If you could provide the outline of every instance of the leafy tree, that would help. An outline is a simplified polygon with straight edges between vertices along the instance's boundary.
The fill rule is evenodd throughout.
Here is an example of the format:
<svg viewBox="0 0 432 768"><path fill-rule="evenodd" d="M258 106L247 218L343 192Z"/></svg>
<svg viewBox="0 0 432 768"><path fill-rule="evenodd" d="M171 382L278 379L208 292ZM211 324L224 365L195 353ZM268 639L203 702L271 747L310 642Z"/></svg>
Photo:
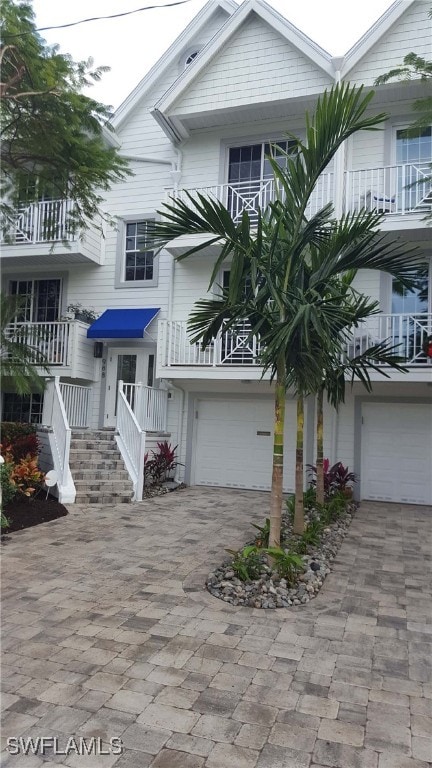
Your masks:
<svg viewBox="0 0 432 768"><path fill-rule="evenodd" d="M20 336L19 325L15 330L13 326L22 303L17 297L0 295L0 381L3 387L4 380L11 380L18 395L24 395L36 391L42 392L45 387L45 381L38 369L48 373L49 369L46 363L46 359L38 344L29 344L25 336ZM36 331L33 331L31 338L35 338Z"/></svg>
<svg viewBox="0 0 432 768"><path fill-rule="evenodd" d="M420 56L414 52L410 52L405 56L401 65L392 69L376 78L375 85L381 85L395 79L409 81L413 79L421 80L427 90L425 95L415 100L413 104L413 108L419 115L413 126L415 128L428 127L432 122L432 96L431 92L432 78L432 62ZM427 15L432 20L432 7Z"/></svg>
<svg viewBox="0 0 432 768"><path fill-rule="evenodd" d="M0 97L2 110L1 143L1 158L3 193L9 196L10 205L2 204L2 214L10 217L17 196L25 196L26 201L38 200L47 187L51 197L71 199L74 203L69 228L85 228L98 211L102 199L101 192L128 175L127 163L109 143L109 109L81 92L83 87L99 80L105 68L92 69L92 60L75 62L70 55L59 53L58 46L48 46L37 32L31 4L3 0L0 51L2 70Z"/></svg>
<svg viewBox="0 0 432 768"><path fill-rule="evenodd" d="M197 193L186 201L177 200L165 205L154 231L157 244L162 245L182 235L201 234L201 243L184 254L181 259L217 243L221 248L210 279L209 291L214 290L222 263L231 261L230 284L225 290L219 286L219 294L197 301L189 319L192 340L207 345L220 330L234 330L242 321L249 324L251 334L260 336L260 361L264 373L269 371L275 384L275 408L273 462L270 508L270 546L279 545L282 500L284 420L286 391L292 386L299 400L322 389L324 373L332 371L345 354L351 328L377 310L377 303L353 290L351 276L360 268L386 271L406 285L410 286L410 270L420 262L420 257L378 233L383 215L365 210L346 214L336 221L331 203L309 218L308 205L318 180L344 141L359 130L377 130L386 115L366 116L373 94L365 95L363 89L341 83L319 98L314 116L306 115L306 141L290 136L295 150L286 156L285 169L270 158L275 179L275 200L252 220L244 210L240 223L235 223L226 207L220 202ZM356 365L355 377L368 381L368 361L362 358ZM303 531L301 502L298 498L295 522L296 530ZM374 355L391 362L392 355L384 347ZM296 458L298 484L302 458L300 445ZM302 432L302 404L298 409L298 434ZM346 287L340 280L348 274Z"/></svg>

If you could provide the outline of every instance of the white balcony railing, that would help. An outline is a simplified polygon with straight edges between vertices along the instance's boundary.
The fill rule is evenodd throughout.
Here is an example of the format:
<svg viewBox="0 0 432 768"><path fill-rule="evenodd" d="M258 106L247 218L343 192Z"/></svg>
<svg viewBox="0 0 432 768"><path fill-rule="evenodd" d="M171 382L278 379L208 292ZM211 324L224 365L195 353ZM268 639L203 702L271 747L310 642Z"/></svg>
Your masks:
<svg viewBox="0 0 432 768"><path fill-rule="evenodd" d="M380 314L371 317L358 328L354 329L352 341L348 346L348 353L350 357L360 354L368 348L381 341L387 340L388 345L396 347L394 353L404 359L406 365L424 366L432 364L432 359L425 354L424 347L428 337L432 334L432 314L423 313L419 314Z"/></svg>
<svg viewBox="0 0 432 768"><path fill-rule="evenodd" d="M136 417L141 428L146 431L166 432L168 392L162 389L158 389L140 384L122 383L122 389L129 404Z"/></svg>
<svg viewBox="0 0 432 768"><path fill-rule="evenodd" d="M235 222L239 222L244 211L248 213L252 222L257 219L258 209L264 210L270 202L275 199L275 183L272 179L231 183L196 189L169 191L167 203L172 198L178 199L190 204L189 194L194 198L197 192L204 196L218 200L226 206ZM333 199L334 173L326 173L320 178L311 198L307 213L312 216L327 203Z"/></svg>
<svg viewBox="0 0 432 768"><path fill-rule="evenodd" d="M342 200L342 208L344 212L358 210L363 207L388 214L421 213L432 209L432 171L430 163L416 163L345 171L344 176ZM197 193L221 201L228 209L234 221L239 223L243 211L247 211L252 221L256 220L258 209L264 210L270 201L275 200L275 187L273 178L261 181L250 181L185 190L169 191L167 200L178 199L190 204L189 193L194 199ZM335 178L333 172L322 174L312 194L306 215L312 216L326 204L335 201Z"/></svg>
<svg viewBox="0 0 432 768"><path fill-rule="evenodd" d="M345 172L345 207L347 211L357 210L363 207L388 214L397 214L402 215L414 212L420 213L430 210L432 206L432 168L430 163L418 163L414 164L401 164L392 166L371 168Z"/></svg>
<svg viewBox="0 0 432 768"><path fill-rule="evenodd" d="M42 201L19 206L14 216L10 218L3 233L3 241L19 244L33 244L72 241L75 237L71 223L71 216L74 204L72 200L63 199L59 200Z"/></svg>
<svg viewBox="0 0 432 768"><path fill-rule="evenodd" d="M186 322L174 321L160 321L161 329L161 352L160 363L162 367L181 366L194 367L243 366L260 366L260 342L258 337L251 336L246 326L240 329L223 332L213 339L211 344L203 349L200 344L191 344ZM432 363L423 350L428 335L432 334L432 314L386 314L373 316L352 332L352 341L348 346L348 356L353 357L379 342L387 340L388 345L397 346L396 354L404 358L407 365L425 366Z"/></svg>
<svg viewBox="0 0 432 768"><path fill-rule="evenodd" d="M71 338L73 330L73 323L69 321L60 321L56 322L28 322L14 323L9 325L6 330L7 336L12 340L18 343L24 344L34 350L39 352L45 364L51 366L66 366L70 364L70 358ZM35 354L35 360L39 359Z"/></svg>
<svg viewBox="0 0 432 768"><path fill-rule="evenodd" d="M162 343L161 358L162 367L179 366L204 366L208 367L225 366L259 366L259 358L260 346L258 337L251 335L246 323L234 330L223 331L216 336L211 344L203 349L200 343L190 343L186 322L168 321L160 321Z"/></svg>

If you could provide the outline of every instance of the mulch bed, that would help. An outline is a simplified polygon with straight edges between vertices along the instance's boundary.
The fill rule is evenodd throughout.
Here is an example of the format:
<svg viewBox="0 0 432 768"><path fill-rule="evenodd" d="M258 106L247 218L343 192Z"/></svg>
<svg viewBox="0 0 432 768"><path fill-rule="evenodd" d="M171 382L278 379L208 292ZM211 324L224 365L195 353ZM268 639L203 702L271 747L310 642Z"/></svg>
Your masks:
<svg viewBox="0 0 432 768"><path fill-rule="evenodd" d="M27 497L23 495L16 496L14 500L4 507L4 514L7 518L9 522L9 527L1 532L8 534L15 531L31 527L42 523L51 521L67 515L68 511L64 505L59 502L56 498L50 495L46 499L46 491L42 490L32 497Z"/></svg>

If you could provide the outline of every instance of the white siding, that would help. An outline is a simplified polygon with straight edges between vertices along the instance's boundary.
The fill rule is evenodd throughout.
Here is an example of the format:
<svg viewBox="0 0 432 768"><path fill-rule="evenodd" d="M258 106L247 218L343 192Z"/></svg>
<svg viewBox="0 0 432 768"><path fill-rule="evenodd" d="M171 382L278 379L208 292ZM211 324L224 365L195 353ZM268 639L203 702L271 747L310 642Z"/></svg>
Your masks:
<svg viewBox="0 0 432 768"><path fill-rule="evenodd" d="M377 77L395 67L400 66L405 55L412 51L430 61L432 52L432 28L428 13L430 9L430 0L416 0L409 8L380 40L370 49L359 63L346 75L346 79L353 83L372 85Z"/></svg>
<svg viewBox="0 0 432 768"><path fill-rule="evenodd" d="M330 78L312 62L265 22L252 13L242 26L225 44L206 69L179 98L170 112L172 114L188 114L204 110L234 107L295 96L314 93L330 84Z"/></svg>

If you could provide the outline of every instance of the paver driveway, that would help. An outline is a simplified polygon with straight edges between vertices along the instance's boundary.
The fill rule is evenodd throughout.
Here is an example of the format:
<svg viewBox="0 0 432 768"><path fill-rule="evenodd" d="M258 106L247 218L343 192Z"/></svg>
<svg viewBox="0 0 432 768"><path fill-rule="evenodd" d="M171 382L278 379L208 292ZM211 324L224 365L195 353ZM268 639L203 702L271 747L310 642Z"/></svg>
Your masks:
<svg viewBox="0 0 432 768"><path fill-rule="evenodd" d="M131 506L71 508L69 517L13 535L3 549L3 701L4 713L3 736L57 736L60 749L71 735L100 738L107 753L110 737L122 738L124 754L81 757L75 754L12 757L3 751L4 766L37 767L50 760L77 768L146 768L301 768L331 766L342 768L426 768L432 758L431 613L431 509L396 505L363 504L318 598L304 608L267 611L225 605L202 590L203 579L212 564L219 562L225 546L234 547L244 542L251 521L264 518L268 496L259 493L193 488Z"/></svg>

